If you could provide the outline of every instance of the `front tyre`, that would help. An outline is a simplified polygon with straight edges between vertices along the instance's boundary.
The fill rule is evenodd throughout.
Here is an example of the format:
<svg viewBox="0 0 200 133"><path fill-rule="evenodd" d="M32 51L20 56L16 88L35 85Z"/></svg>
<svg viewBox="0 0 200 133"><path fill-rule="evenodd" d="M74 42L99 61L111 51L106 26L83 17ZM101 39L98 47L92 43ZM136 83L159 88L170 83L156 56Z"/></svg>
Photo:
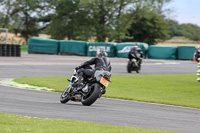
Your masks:
<svg viewBox="0 0 200 133"><path fill-rule="evenodd" d="M92 85L90 91L86 96L82 96L82 97L81 101L83 105L88 106L92 105L99 97L101 92L100 89L100 84L96 83Z"/></svg>
<svg viewBox="0 0 200 133"><path fill-rule="evenodd" d="M62 93L60 97L60 102L62 103L66 103L70 100L69 95L71 87L69 85Z"/></svg>

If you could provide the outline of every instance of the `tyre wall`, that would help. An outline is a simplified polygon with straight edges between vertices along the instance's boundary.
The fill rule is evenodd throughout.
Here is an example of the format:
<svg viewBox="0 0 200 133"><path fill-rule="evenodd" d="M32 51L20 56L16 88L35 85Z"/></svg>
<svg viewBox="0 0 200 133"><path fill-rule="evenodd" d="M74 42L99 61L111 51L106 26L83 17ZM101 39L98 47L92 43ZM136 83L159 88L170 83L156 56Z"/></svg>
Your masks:
<svg viewBox="0 0 200 133"><path fill-rule="evenodd" d="M97 43L88 43L87 46L87 56L96 56L98 47L100 48L100 51L104 51L107 52L108 56L111 57L115 57L115 51L116 53L115 45L117 44L113 43L99 42L95 42Z"/></svg>
<svg viewBox="0 0 200 133"><path fill-rule="evenodd" d="M178 46L177 49L177 59L180 60L193 60L194 53L195 49L195 46Z"/></svg>
<svg viewBox="0 0 200 133"><path fill-rule="evenodd" d="M17 44L0 44L0 56L9 56L7 57L12 56L17 57L21 57L21 45Z"/></svg>
<svg viewBox="0 0 200 133"><path fill-rule="evenodd" d="M52 39L50 39L40 38L35 37L33 38L28 39L28 52L30 53L34 52L32 53L39 53L54 54L58 54L59 52L59 41Z"/></svg>
<svg viewBox="0 0 200 133"><path fill-rule="evenodd" d="M61 56L63 54L70 54L83 55L87 55L87 42L83 41L73 41L65 40L61 40L60 42L59 40L60 48L60 52Z"/></svg>
<svg viewBox="0 0 200 133"><path fill-rule="evenodd" d="M124 43L120 43L116 44L116 56L119 57L124 58L128 58L128 53L129 53L131 49L134 45L135 44L137 43L140 47L144 55L144 59L146 56L148 48L148 44L144 43L136 42L126 42Z"/></svg>
<svg viewBox="0 0 200 133"><path fill-rule="evenodd" d="M148 51L148 58L151 59L168 59L175 60L177 57L177 47L173 46L149 46Z"/></svg>

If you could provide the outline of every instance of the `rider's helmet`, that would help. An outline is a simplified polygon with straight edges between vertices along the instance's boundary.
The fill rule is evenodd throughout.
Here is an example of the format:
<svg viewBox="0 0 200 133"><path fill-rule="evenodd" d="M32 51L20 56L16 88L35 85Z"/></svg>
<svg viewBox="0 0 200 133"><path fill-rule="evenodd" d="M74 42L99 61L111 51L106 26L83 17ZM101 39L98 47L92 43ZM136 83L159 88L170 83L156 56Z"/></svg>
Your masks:
<svg viewBox="0 0 200 133"><path fill-rule="evenodd" d="M140 46L136 43L133 45L138 47Z"/></svg>
<svg viewBox="0 0 200 133"><path fill-rule="evenodd" d="M108 55L105 51L101 51L99 55L97 56L100 57L107 57Z"/></svg>
<svg viewBox="0 0 200 133"><path fill-rule="evenodd" d="M141 50L138 44L136 42L131 50L132 52L135 51L141 51Z"/></svg>

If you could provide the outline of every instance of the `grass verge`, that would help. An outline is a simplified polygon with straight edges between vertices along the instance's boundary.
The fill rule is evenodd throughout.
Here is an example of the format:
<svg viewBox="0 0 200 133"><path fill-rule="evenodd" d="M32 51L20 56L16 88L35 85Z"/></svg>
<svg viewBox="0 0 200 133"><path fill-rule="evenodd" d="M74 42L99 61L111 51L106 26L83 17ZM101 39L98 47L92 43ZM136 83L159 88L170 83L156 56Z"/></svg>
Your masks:
<svg viewBox="0 0 200 133"><path fill-rule="evenodd" d="M23 52L27 52L28 45L21 45L21 51Z"/></svg>
<svg viewBox="0 0 200 133"><path fill-rule="evenodd" d="M11 133L9 132L16 133L26 133L24 132L33 133L83 133L171 133L173 132L157 130L152 130L136 128L127 127L119 126L115 126L104 124L99 124L92 122L72 120L54 119L40 118L31 117L15 115L0 113L0 133Z"/></svg>
<svg viewBox="0 0 200 133"><path fill-rule="evenodd" d="M140 101L157 103L175 105L191 107L200 108L200 83L196 81L196 75L190 74L167 74L165 75L114 75L111 77L112 83L110 83L104 96L107 97L123 99ZM14 80L16 82L45 87L51 88L58 92L62 92L69 83L67 80L67 77L22 77Z"/></svg>

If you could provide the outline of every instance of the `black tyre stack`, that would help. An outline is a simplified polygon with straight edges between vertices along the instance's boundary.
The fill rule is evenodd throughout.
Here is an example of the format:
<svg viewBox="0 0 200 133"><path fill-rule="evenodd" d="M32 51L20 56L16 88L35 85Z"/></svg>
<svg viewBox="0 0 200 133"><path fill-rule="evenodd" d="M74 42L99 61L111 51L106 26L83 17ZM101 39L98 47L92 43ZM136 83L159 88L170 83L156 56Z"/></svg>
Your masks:
<svg viewBox="0 0 200 133"><path fill-rule="evenodd" d="M3 56L3 51L2 48L3 50L2 46L3 47L1 43L0 46L0 56Z"/></svg>
<svg viewBox="0 0 200 133"><path fill-rule="evenodd" d="M15 57L21 57L21 45L17 44L0 44L0 56Z"/></svg>
<svg viewBox="0 0 200 133"><path fill-rule="evenodd" d="M7 45L7 56L12 56L11 45Z"/></svg>
<svg viewBox="0 0 200 133"><path fill-rule="evenodd" d="M0 55L3 56L7 56L7 49L6 44L1 44L0 47Z"/></svg>

